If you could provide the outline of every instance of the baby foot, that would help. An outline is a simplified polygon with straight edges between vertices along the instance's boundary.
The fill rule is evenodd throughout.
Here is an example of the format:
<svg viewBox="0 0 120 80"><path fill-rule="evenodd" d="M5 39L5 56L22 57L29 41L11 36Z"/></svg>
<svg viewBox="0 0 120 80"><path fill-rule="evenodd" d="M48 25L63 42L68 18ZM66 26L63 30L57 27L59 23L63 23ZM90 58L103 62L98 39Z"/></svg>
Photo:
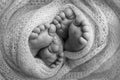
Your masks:
<svg viewBox="0 0 120 80"><path fill-rule="evenodd" d="M49 51L54 54L56 54L57 58L50 66L50 67L54 68L55 67L61 63L63 62L63 54L64 56L63 51L63 46L61 40L60 41L59 37L56 36L54 39L54 40L51 45L50 47L49 45Z"/></svg>
<svg viewBox="0 0 120 80"><path fill-rule="evenodd" d="M75 21L70 25L69 32L69 36L65 44L65 49L69 51L79 51L79 50L84 48L86 45L89 39L89 26L85 25L84 26L85 22L79 18L76 17Z"/></svg>
<svg viewBox="0 0 120 80"><path fill-rule="evenodd" d="M29 38L30 47L33 54L35 57L36 54L40 49L45 47L49 45L52 41L53 37L48 34L52 34L53 33L48 33L48 28L49 30L50 25L46 24L44 25L40 25L35 28L34 29L31 34Z"/></svg>
<svg viewBox="0 0 120 80"><path fill-rule="evenodd" d="M71 8L67 8L63 11L57 16L55 18L53 21L53 22L56 26L57 30L57 34L64 39L67 38L68 33L67 35L68 31L68 29L70 24L73 20L75 17L74 13Z"/></svg>
<svg viewBox="0 0 120 80"><path fill-rule="evenodd" d="M50 66L54 61L55 63L56 58L57 60L57 55L50 52L48 48L43 48L38 54L37 56L44 62L44 64L50 67Z"/></svg>
<svg viewBox="0 0 120 80"><path fill-rule="evenodd" d="M50 46L46 48L41 50L38 56L40 56L40 57L44 62L45 64L51 68L55 68L55 67L63 62L63 52L62 54L63 50L62 44L58 38L59 37L54 37L54 39Z"/></svg>

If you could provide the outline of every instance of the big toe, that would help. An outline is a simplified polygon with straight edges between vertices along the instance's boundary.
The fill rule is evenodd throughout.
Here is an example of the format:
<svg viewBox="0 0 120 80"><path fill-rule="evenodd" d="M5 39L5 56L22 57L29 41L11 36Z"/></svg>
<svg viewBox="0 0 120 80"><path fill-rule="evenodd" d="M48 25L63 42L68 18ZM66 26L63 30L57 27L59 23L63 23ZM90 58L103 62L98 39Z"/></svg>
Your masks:
<svg viewBox="0 0 120 80"><path fill-rule="evenodd" d="M47 66L49 66L53 63L54 63L57 58L56 54L52 54L48 49L49 48L44 48L46 49L41 50L39 54L40 57L44 62Z"/></svg>
<svg viewBox="0 0 120 80"><path fill-rule="evenodd" d="M51 24L49 30L49 35L53 36L54 37L56 30L56 26L53 24Z"/></svg>
<svg viewBox="0 0 120 80"><path fill-rule="evenodd" d="M40 32L40 29L37 27L35 27L31 33L29 37L29 40L32 40L37 38Z"/></svg>
<svg viewBox="0 0 120 80"><path fill-rule="evenodd" d="M65 14L68 19L74 19L75 17L75 15L72 9L70 8L66 8L64 11Z"/></svg>

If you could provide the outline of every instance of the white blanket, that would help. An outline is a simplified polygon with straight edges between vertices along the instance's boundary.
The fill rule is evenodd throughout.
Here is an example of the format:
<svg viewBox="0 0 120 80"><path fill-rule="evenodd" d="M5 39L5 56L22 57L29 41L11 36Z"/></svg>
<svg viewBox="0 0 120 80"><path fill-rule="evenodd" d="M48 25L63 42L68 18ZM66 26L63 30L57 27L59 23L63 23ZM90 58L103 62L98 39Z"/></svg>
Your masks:
<svg viewBox="0 0 120 80"><path fill-rule="evenodd" d="M1 8L0 17L0 43L1 41L0 50L0 79L3 80L78 80L119 80L120 66L120 57L119 53L120 35L119 36L120 29L120 25L119 20L120 10L119 6L120 2L119 0L83 0L85 1L77 0L55 0L51 2L51 0L39 0L30 0L32 1L26 0L5 0L0 2L3 3L3 2L8 5L3 5L3 8ZM29 36L32 31L37 25L47 23L51 23L53 19L60 11L65 9L67 7L71 7L74 9L76 8L81 10L85 12L94 23L95 26L93 28L94 34L94 39L93 43L88 43L92 46L90 46L83 51L80 51L76 53L68 52L64 52L66 58L67 56L71 60L64 62L64 66L62 64L55 68L51 69L47 67L43 64L41 62L37 63L30 50L28 42Z"/></svg>

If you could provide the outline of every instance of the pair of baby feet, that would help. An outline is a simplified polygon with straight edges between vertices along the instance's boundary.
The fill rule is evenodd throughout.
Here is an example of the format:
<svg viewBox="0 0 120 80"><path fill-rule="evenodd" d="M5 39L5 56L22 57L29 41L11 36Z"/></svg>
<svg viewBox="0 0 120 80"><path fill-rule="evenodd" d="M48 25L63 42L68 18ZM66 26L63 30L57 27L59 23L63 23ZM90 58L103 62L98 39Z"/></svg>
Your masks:
<svg viewBox="0 0 120 80"><path fill-rule="evenodd" d="M76 15L76 13L72 10L74 9L68 8L67 8L63 11L57 16L55 18L53 21L53 22L55 25L57 29L55 30L57 30L57 34L61 37L62 37L65 42L65 46L64 47L66 51L70 51L73 52L78 51L84 48L86 45L89 39L89 33L90 35L89 31L89 27L84 20L85 19L80 16L82 15Z"/></svg>
<svg viewBox="0 0 120 80"><path fill-rule="evenodd" d="M55 32L56 32L56 28L54 24L43 24L45 25L40 25L34 28L31 34L30 33L29 42L31 50L32 53L34 57L41 58L47 66L51 67L51 68L55 67L61 63L63 62L63 55L62 51L63 53L62 49L63 51L62 46L62 44L57 36Z"/></svg>
<svg viewBox="0 0 120 80"><path fill-rule="evenodd" d="M85 22L80 17L75 15L74 11L70 8L67 8L61 12L60 13L60 14L56 16L51 24L46 24L38 26L33 30L29 38L29 40L31 51L34 54L32 55L40 58L44 61L47 66L52 67L52 68L57 66L58 65L63 62L63 48L62 41L59 39L61 38L63 39L64 45L64 49L67 51L74 51L72 52L78 51L86 46L87 43L89 39L89 26L85 25ZM57 32L58 36L56 34Z"/></svg>

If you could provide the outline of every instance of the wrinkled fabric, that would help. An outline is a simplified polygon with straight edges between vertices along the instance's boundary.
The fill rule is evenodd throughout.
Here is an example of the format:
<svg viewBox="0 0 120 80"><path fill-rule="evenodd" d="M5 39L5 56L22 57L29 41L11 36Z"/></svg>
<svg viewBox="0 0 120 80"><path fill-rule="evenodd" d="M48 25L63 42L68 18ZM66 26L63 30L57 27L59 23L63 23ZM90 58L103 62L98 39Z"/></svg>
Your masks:
<svg viewBox="0 0 120 80"><path fill-rule="evenodd" d="M0 74L1 72L0 79L3 80L119 80L120 68L119 61L120 63L120 57L119 53L120 49L119 44L120 46L120 36L119 34L120 30L119 25L120 27L120 20L119 22L120 14L120 1L118 0L52 0L30 0L32 1L26 0L2 0L4 1L0 1L0 2L5 4L1 4L2 7L0 13L0 44L1 42L0 49ZM28 42L28 38L31 32L38 24L51 23L53 19L60 11L65 9L67 7L71 7L74 9L76 8L82 11L89 16L90 20L92 21L94 25L93 30L94 28L94 38L93 45L91 42L89 47L84 50L86 51L80 51L74 55L72 52L64 52L66 58L66 56L71 59L67 62L68 61L64 62L64 65L61 65L54 69L50 69L41 63L37 64L35 60L30 51L29 45Z"/></svg>

